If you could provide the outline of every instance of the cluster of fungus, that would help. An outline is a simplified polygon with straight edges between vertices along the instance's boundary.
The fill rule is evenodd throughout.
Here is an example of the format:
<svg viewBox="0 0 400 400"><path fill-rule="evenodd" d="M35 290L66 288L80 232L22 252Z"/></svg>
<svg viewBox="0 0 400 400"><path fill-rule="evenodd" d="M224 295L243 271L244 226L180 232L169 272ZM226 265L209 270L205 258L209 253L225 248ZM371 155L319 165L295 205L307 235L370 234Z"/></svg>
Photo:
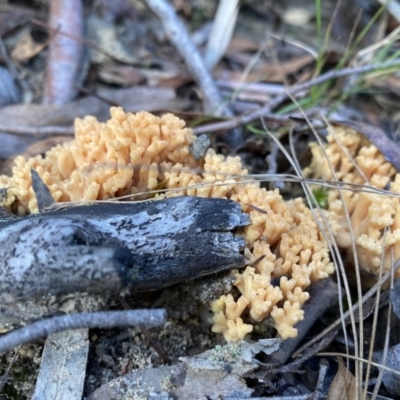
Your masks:
<svg viewBox="0 0 400 400"><path fill-rule="evenodd" d="M170 113L160 118L146 112L140 112L136 114L126 113L120 108L111 108L111 119L104 123L99 123L96 118L89 116L83 119L77 119L75 126L75 140L55 147L49 150L44 157L38 156L27 160L23 157L16 157L12 177L0 176L0 187L8 187L7 198L3 206L20 215L38 211L35 195L31 185L30 168L35 169L49 188L56 202L103 200L155 189L158 183L159 165L164 162L176 163L182 162L191 167L194 158L190 155L188 146L194 139L191 130L184 127L184 122Z"/></svg>
<svg viewBox="0 0 400 400"><path fill-rule="evenodd" d="M372 275L378 275L382 267L383 272L388 271L392 264L392 254L395 261L400 255L400 198L381 193L372 189L387 189L396 194L400 194L400 176L374 145L362 135L350 128L338 126L330 126L326 145L323 150L317 143L311 143L311 149L313 156L311 165L304 171L305 175L320 179L331 181L338 181L352 185L345 190L329 189L328 194L328 212L327 217L331 222L338 246L348 251L348 257L353 259L352 246L352 240L355 240L358 262L362 272ZM367 186L371 190L365 190ZM400 277L399 271L396 277Z"/></svg>
<svg viewBox="0 0 400 400"><path fill-rule="evenodd" d="M227 341L237 341L253 330L253 324L269 317L283 339L297 336L296 323L303 318L302 306L309 296L305 289L311 284L327 277L334 269L329 257L327 245L311 212L300 198L285 202L277 191L268 191L255 183L249 183L239 157L225 157L209 150L203 159L197 160L190 154L189 147L196 137L183 121L171 114L158 117L146 112L126 113L120 108L111 108L111 120L101 123L91 116L76 122L76 140L50 149L45 155L27 159L18 157L11 177L0 176L0 188L8 188L6 197L1 205L20 215L37 211L36 199L31 184L30 168L34 168L49 188L56 202L85 200L90 201L108 199L135 194L145 195L155 188L175 189L171 195L229 198L240 203L243 210L249 214L252 222L242 233L246 241L245 254L249 264L243 271L233 270L234 284L240 292L239 297L227 294L214 301L211 307L214 313L213 331L222 333ZM263 257L258 264L253 263Z"/></svg>

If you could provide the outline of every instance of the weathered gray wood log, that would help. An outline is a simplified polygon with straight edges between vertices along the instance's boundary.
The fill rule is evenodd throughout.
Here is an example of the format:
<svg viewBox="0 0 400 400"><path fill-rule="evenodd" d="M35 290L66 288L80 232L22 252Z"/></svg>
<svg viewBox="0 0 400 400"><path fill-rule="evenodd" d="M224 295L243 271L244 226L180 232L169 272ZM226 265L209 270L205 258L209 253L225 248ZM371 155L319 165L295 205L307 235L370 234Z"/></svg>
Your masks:
<svg viewBox="0 0 400 400"><path fill-rule="evenodd" d="M244 246L244 240L231 232L249 224L249 216L241 212L240 205L230 200L177 197L164 200L139 203L98 203L86 206L78 206L56 211L20 218L1 218L0 223L0 304L4 305L46 294L58 295L78 292L101 293L105 290L118 291L128 286L134 291L154 290L183 281L244 265L244 257L240 252Z"/></svg>

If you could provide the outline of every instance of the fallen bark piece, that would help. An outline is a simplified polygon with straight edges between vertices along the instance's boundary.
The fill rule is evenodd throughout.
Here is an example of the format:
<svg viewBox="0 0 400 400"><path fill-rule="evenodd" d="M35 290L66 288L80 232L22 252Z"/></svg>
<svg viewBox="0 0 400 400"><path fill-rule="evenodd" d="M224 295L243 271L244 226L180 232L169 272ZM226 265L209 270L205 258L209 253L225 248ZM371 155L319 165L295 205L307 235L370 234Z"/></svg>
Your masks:
<svg viewBox="0 0 400 400"><path fill-rule="evenodd" d="M102 203L73 207L37 215L0 221L0 303L5 304L19 300L28 300L36 296L50 293L55 295L79 292L102 293L105 289L115 291L128 287L136 291L156 290L176 283L244 265L246 261L240 251L245 247L244 239L233 235L232 230L243 227L249 223L249 217L241 211L240 205L233 201L221 199L205 199L190 197L177 197L165 200L136 203Z"/></svg>
<svg viewBox="0 0 400 400"><path fill-rule="evenodd" d="M32 186L36 196L39 212L43 212L47 208L54 204L54 200L48 187L44 184L36 170L32 169L31 170Z"/></svg>
<svg viewBox="0 0 400 400"><path fill-rule="evenodd" d="M79 329L50 335L47 340L44 349L38 378L32 400L52 399L63 400L82 400L84 382L86 371L86 365L89 347L88 334L88 329Z"/></svg>

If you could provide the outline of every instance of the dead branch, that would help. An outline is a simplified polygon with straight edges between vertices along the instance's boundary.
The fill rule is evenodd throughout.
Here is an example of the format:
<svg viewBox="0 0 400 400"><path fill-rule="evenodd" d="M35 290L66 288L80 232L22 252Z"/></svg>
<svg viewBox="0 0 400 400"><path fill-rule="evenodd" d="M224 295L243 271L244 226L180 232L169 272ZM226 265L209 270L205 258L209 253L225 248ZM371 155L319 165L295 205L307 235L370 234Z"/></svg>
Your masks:
<svg viewBox="0 0 400 400"><path fill-rule="evenodd" d="M3 305L18 300L28 300L40 295L51 293L57 295L80 292L99 293L109 290L116 292L127 286L136 291L156 290L180 282L220 271L243 266L246 261L240 252L244 247L244 239L233 235L232 231L249 224L249 216L241 212L239 203L224 199L207 199L191 197L177 197L164 200L136 203L100 203L71 207L61 210L19 218L11 218L0 221L0 298Z"/></svg>

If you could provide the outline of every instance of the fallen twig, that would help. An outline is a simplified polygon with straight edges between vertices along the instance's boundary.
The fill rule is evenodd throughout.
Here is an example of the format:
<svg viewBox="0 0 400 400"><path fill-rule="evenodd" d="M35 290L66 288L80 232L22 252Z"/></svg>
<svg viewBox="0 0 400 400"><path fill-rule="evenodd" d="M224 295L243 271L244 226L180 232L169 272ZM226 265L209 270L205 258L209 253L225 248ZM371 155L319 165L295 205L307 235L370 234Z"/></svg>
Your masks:
<svg viewBox="0 0 400 400"><path fill-rule="evenodd" d="M176 283L243 266L246 260L240 252L244 247L245 241L231 232L250 224L249 216L242 212L239 204L231 200L188 197L174 197L169 199L140 203L113 202L71 207L58 211L35 214L25 217L0 220L0 303L3 305L14 300L29 300L37 296L50 293L56 295L80 292L99 293L106 291L118 292L126 286L136 291L157 290ZM8 309L0 308L0 316Z"/></svg>
<svg viewBox="0 0 400 400"><path fill-rule="evenodd" d="M0 131L12 133L18 135L31 135L39 139L43 139L50 136L55 135L69 136L73 136L75 132L74 126L50 126L38 127L18 125L0 124Z"/></svg>
<svg viewBox="0 0 400 400"><path fill-rule="evenodd" d="M217 80L216 83L220 89L228 89L232 91L248 92L266 95L269 97L273 95L279 95L285 92L285 86L280 83L265 83L245 82L239 81L221 80Z"/></svg>
<svg viewBox="0 0 400 400"><path fill-rule="evenodd" d="M167 36L182 56L191 74L198 84L203 92L205 100L205 112L215 115L223 115L222 100L218 88L204 64L202 57L193 43L183 23L177 16L172 6L164 0L145 0L148 7L160 18Z"/></svg>
<svg viewBox="0 0 400 400"><path fill-rule="evenodd" d="M203 125L193 128L193 133L196 135L200 135L205 133L209 133L228 130L235 128L241 125L240 119L249 114L244 114L243 116L231 118L224 121L207 124ZM271 113L264 113L263 118L271 122L282 124L293 124L293 122L289 116L283 116L275 115Z"/></svg>
<svg viewBox="0 0 400 400"><path fill-rule="evenodd" d="M177 16L172 6L166 0L145 0L148 6L161 20L168 38L172 42L183 58L191 74L202 90L204 97L204 112L219 116L223 115L231 117L233 114L230 108L223 102L218 88L209 72L205 66L203 59L191 39L183 23ZM243 144L243 137L239 129L232 129L229 133L223 136L225 143L230 147L233 153Z"/></svg>
<svg viewBox="0 0 400 400"><path fill-rule="evenodd" d="M10 332L0 337L0 354L4 353L16 346L37 340L42 337L45 337L51 334L71 329L94 328L111 328L125 326L142 326L151 327L163 325L166 321L166 311L163 309L153 309L149 310L141 310L119 311L100 312L73 314L55 317L49 319L38 321L22 328Z"/></svg>
<svg viewBox="0 0 400 400"><path fill-rule="evenodd" d="M394 68L400 66L400 59L396 59L386 63L380 63L358 67L351 67L338 70L330 71L310 81L295 85L287 89L285 93L278 95L271 100L271 102L247 114L221 122L200 126L194 129L194 133L197 134L208 132L228 130L250 123L259 118L263 118L270 119L276 117L272 114L275 109L292 96L328 81L332 79L336 79L351 75L362 74L374 71L380 69Z"/></svg>

